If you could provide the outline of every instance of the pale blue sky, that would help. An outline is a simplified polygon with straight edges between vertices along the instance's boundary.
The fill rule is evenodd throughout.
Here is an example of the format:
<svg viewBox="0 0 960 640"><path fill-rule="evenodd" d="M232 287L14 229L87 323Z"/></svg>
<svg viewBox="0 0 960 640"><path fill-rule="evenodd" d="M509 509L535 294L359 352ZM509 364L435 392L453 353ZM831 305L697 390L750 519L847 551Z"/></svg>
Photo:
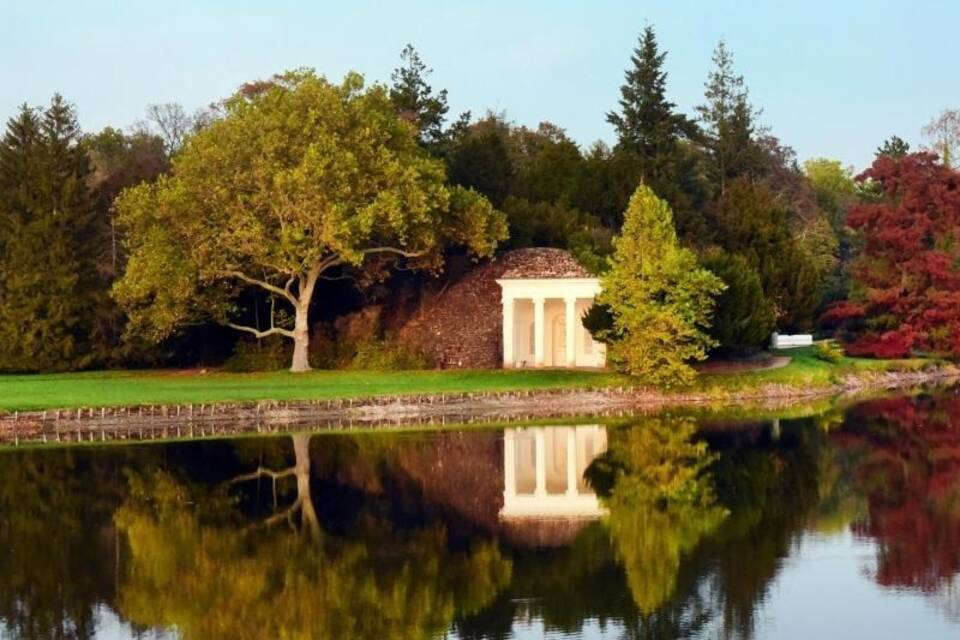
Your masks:
<svg viewBox="0 0 960 640"><path fill-rule="evenodd" d="M653 24L668 55L669 96L689 113L700 100L712 49L720 37L726 38L756 104L764 109L762 121L802 158L827 155L863 168L881 140L895 133L916 145L921 126L945 107L960 107L960 85L953 70L960 55L960 2L943 0L812 0L783 2L681 1L548 1L396 2L192 1L0 0L0 119L10 117L20 103L41 104L57 90L77 105L84 129L131 125L151 102L177 101L192 109L230 94L240 83L289 68L311 66L333 79L354 68L372 79L388 80L404 44L411 41L434 71L433 85L449 89L451 112L505 110L510 119L530 126L547 119L565 128L580 144L613 137L603 115L616 104L624 70L637 35L647 22Z"/></svg>

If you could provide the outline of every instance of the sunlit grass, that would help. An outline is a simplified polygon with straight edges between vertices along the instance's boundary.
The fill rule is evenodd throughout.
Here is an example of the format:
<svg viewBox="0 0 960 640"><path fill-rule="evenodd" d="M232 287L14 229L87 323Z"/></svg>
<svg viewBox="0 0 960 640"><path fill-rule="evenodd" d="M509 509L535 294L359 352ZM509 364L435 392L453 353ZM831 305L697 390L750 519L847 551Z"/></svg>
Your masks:
<svg viewBox="0 0 960 640"><path fill-rule="evenodd" d="M0 411L59 408L127 406L154 404L191 404L274 400L279 401L366 397L384 395L425 394L510 391L594 387L631 384L628 378L611 372L583 370L529 370L364 371L316 371L300 374L281 372L246 374L163 371L129 371L0 376Z"/></svg>
<svg viewBox="0 0 960 640"><path fill-rule="evenodd" d="M0 376L0 412L58 408L193 404L273 400L278 401L368 397L388 395L478 393L487 392L625 386L634 384L631 378L611 372L593 370L528 369L518 370L362 371L315 371L303 374L280 372L248 374L188 371L129 371ZM816 358L811 347L775 352L793 358L788 366L764 371L701 374L693 388L679 391L717 397L774 383L801 389L827 387L837 383L846 375L859 372L922 369L938 362L930 359L882 360L846 358L836 365Z"/></svg>

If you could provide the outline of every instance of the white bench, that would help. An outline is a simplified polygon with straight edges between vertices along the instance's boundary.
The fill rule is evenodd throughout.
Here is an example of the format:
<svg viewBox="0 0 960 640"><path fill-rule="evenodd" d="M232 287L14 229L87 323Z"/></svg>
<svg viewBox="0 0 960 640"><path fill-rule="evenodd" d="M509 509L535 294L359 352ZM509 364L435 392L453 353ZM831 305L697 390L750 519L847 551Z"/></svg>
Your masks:
<svg viewBox="0 0 960 640"><path fill-rule="evenodd" d="M771 349L785 349L812 346L813 342L813 336L809 334L783 335L774 332L771 337Z"/></svg>

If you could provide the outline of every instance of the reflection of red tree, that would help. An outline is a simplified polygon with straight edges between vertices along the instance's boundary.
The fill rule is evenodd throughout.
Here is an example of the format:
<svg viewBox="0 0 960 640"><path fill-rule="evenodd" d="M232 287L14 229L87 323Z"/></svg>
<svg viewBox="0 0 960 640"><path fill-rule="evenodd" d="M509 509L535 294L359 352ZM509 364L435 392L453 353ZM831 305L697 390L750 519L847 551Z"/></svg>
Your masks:
<svg viewBox="0 0 960 640"><path fill-rule="evenodd" d="M950 395L933 398L901 398L869 402L853 410L847 422L849 427L837 435L839 444L863 456L856 468L854 482L869 500L868 518L853 524L855 535L876 539L880 547L876 579L882 585L935 590L960 570L960 397Z"/></svg>

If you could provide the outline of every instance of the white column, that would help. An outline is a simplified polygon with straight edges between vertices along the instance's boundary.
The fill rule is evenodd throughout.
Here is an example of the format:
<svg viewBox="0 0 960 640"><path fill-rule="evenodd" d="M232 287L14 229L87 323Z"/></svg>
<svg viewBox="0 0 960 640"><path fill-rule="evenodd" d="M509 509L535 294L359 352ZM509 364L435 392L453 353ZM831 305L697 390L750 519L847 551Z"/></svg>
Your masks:
<svg viewBox="0 0 960 640"><path fill-rule="evenodd" d="M504 491L505 505L508 500L512 500L516 495L516 483L515 476L516 466L515 443L515 429L506 429L504 432L504 474L505 486Z"/></svg>
<svg viewBox="0 0 960 640"><path fill-rule="evenodd" d="M544 305L545 303L544 297L537 297L533 299L534 307L534 363L536 367L544 367L545 357Z"/></svg>
<svg viewBox="0 0 960 640"><path fill-rule="evenodd" d="M516 364L514 344L515 334L515 326L514 317L515 301L513 298L504 296L502 302L503 330L502 328L503 348L503 368L513 368Z"/></svg>
<svg viewBox="0 0 960 640"><path fill-rule="evenodd" d="M535 476L536 482L534 495L539 496L546 496L546 475L545 452L545 434L543 428L535 428Z"/></svg>
<svg viewBox="0 0 960 640"><path fill-rule="evenodd" d="M576 298L567 297L565 301L565 358L567 367L576 367L576 346L575 342L576 332Z"/></svg>
<svg viewBox="0 0 960 640"><path fill-rule="evenodd" d="M567 448L566 459L567 483L566 494L571 496L578 494L578 468L576 434L576 429L568 426L567 431Z"/></svg>

